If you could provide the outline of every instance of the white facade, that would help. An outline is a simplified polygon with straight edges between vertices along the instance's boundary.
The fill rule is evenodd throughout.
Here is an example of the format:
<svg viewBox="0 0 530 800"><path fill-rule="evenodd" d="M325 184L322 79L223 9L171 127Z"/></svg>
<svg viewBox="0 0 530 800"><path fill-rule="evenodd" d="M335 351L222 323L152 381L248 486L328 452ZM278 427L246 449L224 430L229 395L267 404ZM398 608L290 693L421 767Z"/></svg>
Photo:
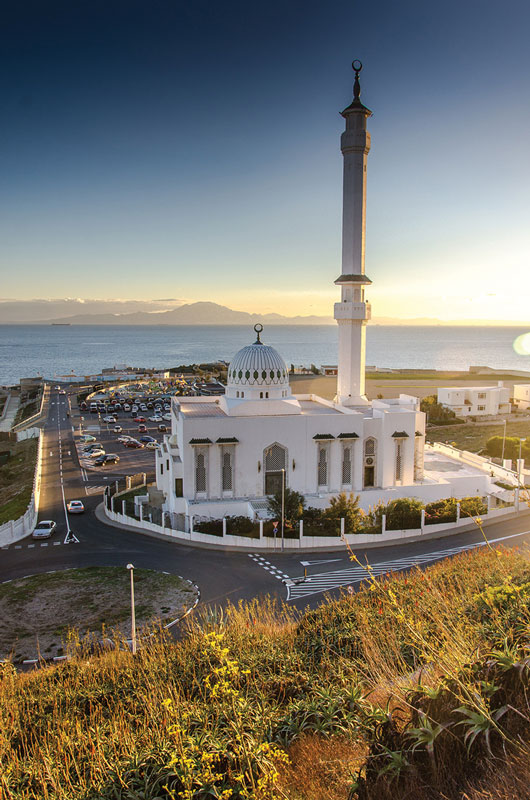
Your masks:
<svg viewBox="0 0 530 800"><path fill-rule="evenodd" d="M336 282L341 288L341 301L335 304L335 315L339 328L337 394L333 403L314 395L292 395L287 367L278 352L260 341L262 326L256 324L257 340L236 353L228 368L225 396L173 398L171 434L165 437L156 455L157 486L165 495L164 510L177 513L220 517L243 514L266 515L267 497L281 491L282 483L304 495L307 506L327 506L331 497L344 490L359 494L361 506L366 509L384 496L417 496L426 501L453 494L446 479L424 478L425 419L417 398L402 394L398 399L367 401L365 394L365 328L371 309L364 296L364 287L372 282L364 275L366 188L366 161L371 141L365 125L371 112L361 104L358 77L361 65L355 61L354 102L342 112L347 124L340 145L344 157L343 272ZM334 370L328 365L322 368L327 375ZM476 491L482 491L475 480Z"/></svg>
<svg viewBox="0 0 530 800"><path fill-rule="evenodd" d="M526 410L530 409L530 384L521 384L513 386L513 395L514 403L517 409L522 410Z"/></svg>
<svg viewBox="0 0 530 800"><path fill-rule="evenodd" d="M509 388L503 386L502 381L496 386L483 386L439 387L437 395L438 402L453 411L458 417L498 415L510 413L511 409Z"/></svg>

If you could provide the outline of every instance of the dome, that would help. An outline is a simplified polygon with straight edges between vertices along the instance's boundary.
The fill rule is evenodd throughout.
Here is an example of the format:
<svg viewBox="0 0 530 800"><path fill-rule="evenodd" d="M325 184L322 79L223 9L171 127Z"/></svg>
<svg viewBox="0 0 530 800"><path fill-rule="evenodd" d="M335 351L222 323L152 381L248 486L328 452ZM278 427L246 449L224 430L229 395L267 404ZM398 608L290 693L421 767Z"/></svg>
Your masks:
<svg viewBox="0 0 530 800"><path fill-rule="evenodd" d="M289 386L289 376L287 367L283 359L273 347L263 344L260 339L262 325L256 325L254 329L257 334L256 342L243 348L236 353L228 368L227 382L228 386L241 387L260 387L264 386L271 387Z"/></svg>

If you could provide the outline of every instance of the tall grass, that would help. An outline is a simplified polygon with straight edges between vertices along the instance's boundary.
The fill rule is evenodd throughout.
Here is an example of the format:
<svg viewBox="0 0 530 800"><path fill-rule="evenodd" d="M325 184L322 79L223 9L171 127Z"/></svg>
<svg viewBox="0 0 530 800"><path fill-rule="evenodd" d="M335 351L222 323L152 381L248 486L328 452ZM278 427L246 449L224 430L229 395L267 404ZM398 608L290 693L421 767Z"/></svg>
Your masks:
<svg viewBox="0 0 530 800"><path fill-rule="evenodd" d="M21 676L8 664L0 668L0 799L26 800L46 798L136 800L225 798L316 800L408 798L458 800L528 795L519 775L528 775L526 748L530 740L527 694L530 684L526 647L529 631L530 567L521 553L486 548L410 573L371 580L369 567L364 587L354 596L346 595L303 614L271 600L249 602L194 617L177 645L158 633L135 656L118 649L86 660L78 656L60 666Z"/></svg>

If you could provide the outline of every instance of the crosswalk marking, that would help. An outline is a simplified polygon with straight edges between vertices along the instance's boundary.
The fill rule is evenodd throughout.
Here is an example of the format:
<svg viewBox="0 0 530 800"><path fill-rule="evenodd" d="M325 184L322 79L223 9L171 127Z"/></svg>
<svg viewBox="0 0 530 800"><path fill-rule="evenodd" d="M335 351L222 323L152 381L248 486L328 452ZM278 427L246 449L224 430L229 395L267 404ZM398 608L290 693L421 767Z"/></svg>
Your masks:
<svg viewBox="0 0 530 800"><path fill-rule="evenodd" d="M271 574L271 575L279 580L289 580L289 576L277 567L268 561L262 556L253 552L252 554L248 554L250 558L256 562L260 566Z"/></svg>
<svg viewBox="0 0 530 800"><path fill-rule="evenodd" d="M394 572L429 563L477 548L502 542L512 538L519 537L526 533L519 533L505 537L448 548L428 553L370 564L370 571L359 566L351 567L342 570L332 571L311 575L305 581L303 576L294 578L287 585L287 599L292 600L342 587L354 583L358 583L372 575L377 577L389 572Z"/></svg>

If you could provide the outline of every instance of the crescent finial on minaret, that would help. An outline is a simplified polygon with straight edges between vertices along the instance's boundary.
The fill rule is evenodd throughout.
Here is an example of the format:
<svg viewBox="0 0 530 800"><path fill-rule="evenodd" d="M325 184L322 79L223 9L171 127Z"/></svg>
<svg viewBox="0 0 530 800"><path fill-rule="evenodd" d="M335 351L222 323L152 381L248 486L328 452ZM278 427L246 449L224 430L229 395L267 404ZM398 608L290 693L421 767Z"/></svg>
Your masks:
<svg viewBox="0 0 530 800"><path fill-rule="evenodd" d="M355 72L354 91L354 101L360 101L360 97L361 91L359 79L359 74L361 71L363 66L361 60L354 60L352 63L352 68Z"/></svg>

